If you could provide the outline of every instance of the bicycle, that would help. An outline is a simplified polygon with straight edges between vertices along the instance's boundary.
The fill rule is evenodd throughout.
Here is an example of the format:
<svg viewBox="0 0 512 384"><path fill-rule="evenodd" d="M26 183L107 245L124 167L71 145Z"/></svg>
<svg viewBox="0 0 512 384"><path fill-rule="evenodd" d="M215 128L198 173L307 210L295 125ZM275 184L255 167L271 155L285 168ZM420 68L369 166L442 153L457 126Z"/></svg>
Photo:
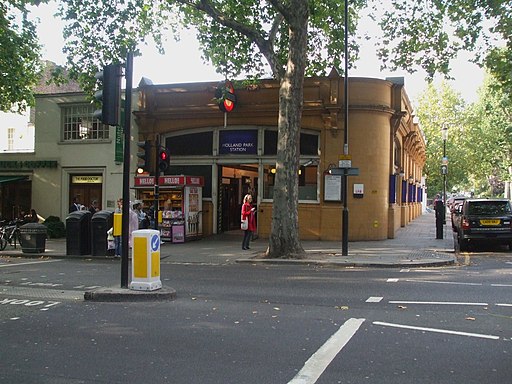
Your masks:
<svg viewBox="0 0 512 384"><path fill-rule="evenodd" d="M0 250L3 251L6 247L8 243L16 249L17 244L22 245L21 236L19 227L21 222L19 220L11 221L11 222L0 227Z"/></svg>

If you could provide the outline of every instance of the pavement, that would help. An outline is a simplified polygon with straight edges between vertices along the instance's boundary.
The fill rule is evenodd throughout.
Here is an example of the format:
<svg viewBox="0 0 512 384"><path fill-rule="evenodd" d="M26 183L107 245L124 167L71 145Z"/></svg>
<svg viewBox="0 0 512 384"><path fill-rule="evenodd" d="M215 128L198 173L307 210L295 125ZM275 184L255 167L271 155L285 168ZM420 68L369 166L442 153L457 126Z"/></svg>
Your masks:
<svg viewBox="0 0 512 384"><path fill-rule="evenodd" d="M179 244L163 243L160 248L161 264L187 263L194 264L227 264L231 263L290 264L347 267L387 267L400 268L423 267L436 267L455 264L457 260L454 248L451 225L445 225L443 239L436 239L435 213L425 212L406 226L399 229L394 239L371 241L348 242L348 256L342 256L342 241L302 241L302 245L306 253L303 259L267 259L261 257L268 245L268 239L257 239L251 242L251 250L241 250L242 231L233 231ZM161 289L150 291L136 291L124 288L106 288L85 293L85 299L101 301L150 300L173 299L177 294L172 288L162 287ZM0 256L42 258L105 258L105 256L72 256L66 255L66 238L62 239L46 239L45 253L23 253L19 246L15 249L9 245L5 250L0 252Z"/></svg>

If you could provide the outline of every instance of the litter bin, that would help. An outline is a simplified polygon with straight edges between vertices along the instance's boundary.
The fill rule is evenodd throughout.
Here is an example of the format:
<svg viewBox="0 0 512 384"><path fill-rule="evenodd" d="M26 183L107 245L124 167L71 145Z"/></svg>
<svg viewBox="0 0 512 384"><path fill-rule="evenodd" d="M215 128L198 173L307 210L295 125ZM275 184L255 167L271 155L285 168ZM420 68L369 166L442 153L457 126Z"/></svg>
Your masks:
<svg viewBox="0 0 512 384"><path fill-rule="evenodd" d="M107 231L112 228L113 222L113 211L102 210L97 212L92 216L91 221L91 256L106 256L108 248L107 235Z"/></svg>
<svg viewBox="0 0 512 384"><path fill-rule="evenodd" d="M20 226L20 235L22 251L24 253L44 253L45 249L47 233L47 229L45 225L37 223L28 223Z"/></svg>
<svg viewBox="0 0 512 384"><path fill-rule="evenodd" d="M66 255L90 255L90 229L91 217L92 215L90 211L82 211L71 212L66 219Z"/></svg>

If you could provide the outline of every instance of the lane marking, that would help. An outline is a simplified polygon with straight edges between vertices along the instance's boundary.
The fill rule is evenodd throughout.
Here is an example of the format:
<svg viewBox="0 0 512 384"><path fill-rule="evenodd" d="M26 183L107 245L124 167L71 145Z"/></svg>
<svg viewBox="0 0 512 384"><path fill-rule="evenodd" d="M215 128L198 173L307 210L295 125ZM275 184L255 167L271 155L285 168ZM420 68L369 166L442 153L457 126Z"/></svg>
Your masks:
<svg viewBox="0 0 512 384"><path fill-rule="evenodd" d="M512 284L491 284L492 287L512 287Z"/></svg>
<svg viewBox="0 0 512 384"><path fill-rule="evenodd" d="M482 286L484 284L480 283L469 283L459 282L439 281L438 281L418 280L404 280L407 282L421 283L436 284L458 285L478 286Z"/></svg>
<svg viewBox="0 0 512 384"><path fill-rule="evenodd" d="M297 374L288 384L314 384L336 356L354 335L366 319L361 319L351 318L344 323L337 332L330 337L306 362L301 370Z"/></svg>
<svg viewBox="0 0 512 384"><path fill-rule="evenodd" d="M402 269L401 268L400 273L405 273L410 272L410 269Z"/></svg>
<svg viewBox="0 0 512 384"><path fill-rule="evenodd" d="M504 307L512 307L512 304L500 303L498 303L494 305L497 305L495 306Z"/></svg>
<svg viewBox="0 0 512 384"><path fill-rule="evenodd" d="M456 302L424 301L389 301L390 304L408 304L429 305L451 305L472 306L489 306L489 304L487 303L482 303L460 302Z"/></svg>
<svg viewBox="0 0 512 384"><path fill-rule="evenodd" d="M383 297L370 297L365 301L368 303L378 303L382 301Z"/></svg>
<svg viewBox="0 0 512 384"><path fill-rule="evenodd" d="M398 282L399 280L400 279L394 278L390 278L385 282Z"/></svg>
<svg viewBox="0 0 512 384"><path fill-rule="evenodd" d="M491 335L480 334L455 331L441 329L422 327L403 325L376 321L372 324L382 326L406 329L416 330L420 331L438 333L454 335L488 339L499 340L500 338L499 336Z"/></svg>
<svg viewBox="0 0 512 384"><path fill-rule="evenodd" d="M20 263L8 264L2 264L1 263L0 268L7 267L11 267L25 265L37 264L46 263L58 262L62 261L61 259L57 259L55 260L51 260L37 261Z"/></svg>

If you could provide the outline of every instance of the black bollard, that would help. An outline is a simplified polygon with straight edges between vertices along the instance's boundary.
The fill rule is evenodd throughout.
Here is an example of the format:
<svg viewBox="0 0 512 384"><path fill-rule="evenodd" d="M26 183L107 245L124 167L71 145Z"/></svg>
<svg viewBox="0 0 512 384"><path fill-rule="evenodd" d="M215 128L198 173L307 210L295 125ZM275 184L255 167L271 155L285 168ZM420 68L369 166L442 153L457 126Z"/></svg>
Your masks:
<svg viewBox="0 0 512 384"><path fill-rule="evenodd" d="M437 200L434 207L435 211L436 221L436 239L443 239L444 226L445 220L445 208L443 203L442 200Z"/></svg>

